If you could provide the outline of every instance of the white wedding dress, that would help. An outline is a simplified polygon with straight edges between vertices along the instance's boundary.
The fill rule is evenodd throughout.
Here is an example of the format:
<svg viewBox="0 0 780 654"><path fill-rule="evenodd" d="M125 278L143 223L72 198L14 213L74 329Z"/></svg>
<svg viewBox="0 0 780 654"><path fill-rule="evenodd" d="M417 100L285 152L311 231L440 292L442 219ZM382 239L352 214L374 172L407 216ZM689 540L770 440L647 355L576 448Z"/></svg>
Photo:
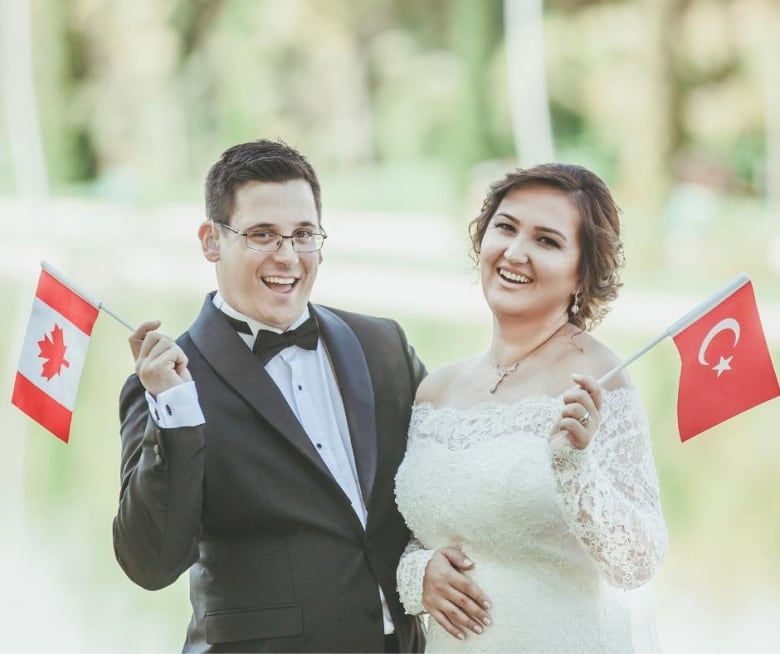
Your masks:
<svg viewBox="0 0 780 654"><path fill-rule="evenodd" d="M408 614L422 614L421 594L424 569L434 549L446 545L460 547L477 564L470 574L491 600L491 625L479 636L467 630L465 641L456 640L430 618L426 652L624 652L633 650L630 617L625 592L649 581L666 553L667 535L660 505L658 483L650 445L647 417L635 389L614 389L603 392L602 423L588 448L576 451L566 443L549 444L550 427L560 418L562 400L545 396L532 397L511 405L489 401L466 409L436 408L428 403L414 405L407 452L396 478L397 503L415 537L402 557L398 571L399 592Z"/></svg>

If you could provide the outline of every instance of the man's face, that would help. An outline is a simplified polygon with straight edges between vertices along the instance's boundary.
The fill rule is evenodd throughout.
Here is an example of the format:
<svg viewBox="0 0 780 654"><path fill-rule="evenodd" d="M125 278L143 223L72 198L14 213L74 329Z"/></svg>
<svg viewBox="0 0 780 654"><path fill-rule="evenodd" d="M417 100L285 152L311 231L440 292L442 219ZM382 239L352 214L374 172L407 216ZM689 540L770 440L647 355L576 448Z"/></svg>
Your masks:
<svg viewBox="0 0 780 654"><path fill-rule="evenodd" d="M245 315L270 326L285 330L302 314L309 299L322 257L321 252L295 252L289 239L285 239L276 252L261 252L247 248L246 238L216 224L204 223L200 233L206 257L215 262L219 289L228 304ZM243 232L265 229L287 236L299 229L320 230L314 197L310 186L305 180L294 180L281 183L250 181L235 190L234 210L229 221L230 226ZM207 241L210 235L216 240L208 252Z"/></svg>

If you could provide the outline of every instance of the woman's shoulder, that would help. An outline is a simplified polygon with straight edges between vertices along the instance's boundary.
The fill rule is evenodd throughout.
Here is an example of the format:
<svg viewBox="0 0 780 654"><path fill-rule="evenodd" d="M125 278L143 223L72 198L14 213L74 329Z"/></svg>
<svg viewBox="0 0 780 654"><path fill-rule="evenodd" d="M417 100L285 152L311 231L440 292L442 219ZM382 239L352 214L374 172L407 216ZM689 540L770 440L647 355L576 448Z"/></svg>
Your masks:
<svg viewBox="0 0 780 654"><path fill-rule="evenodd" d="M572 336L571 342L574 347L570 351L572 372L589 375L599 379L619 366L622 360L613 350L602 341L588 332L580 332ZM626 388L633 388L633 383L625 368L613 376L603 385L607 389Z"/></svg>
<svg viewBox="0 0 780 654"><path fill-rule="evenodd" d="M437 405L453 388L458 386L461 380L469 377L468 371L475 365L477 356L445 364L429 372L419 385L415 399L415 403L430 402Z"/></svg>

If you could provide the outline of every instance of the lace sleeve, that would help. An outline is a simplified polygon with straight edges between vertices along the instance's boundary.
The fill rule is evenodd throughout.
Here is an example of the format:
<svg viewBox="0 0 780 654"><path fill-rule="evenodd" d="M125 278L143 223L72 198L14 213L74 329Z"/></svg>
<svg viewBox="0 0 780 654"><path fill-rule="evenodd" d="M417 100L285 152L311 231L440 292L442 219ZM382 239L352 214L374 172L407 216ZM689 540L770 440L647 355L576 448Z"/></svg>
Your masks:
<svg viewBox="0 0 780 654"><path fill-rule="evenodd" d="M627 589L637 588L652 578L667 552L667 534L660 503L659 488L650 443L648 421L637 392L632 389L618 389L605 392L601 426L588 448L579 451L564 443L551 446L552 465L556 476L561 509L571 531L579 540L611 584Z"/></svg>
<svg viewBox="0 0 780 654"><path fill-rule="evenodd" d="M426 612L422 603L423 581L426 567L435 550L426 549L418 540L413 538L408 543L401 557L397 570L397 583L399 595L402 603L407 614L416 615Z"/></svg>

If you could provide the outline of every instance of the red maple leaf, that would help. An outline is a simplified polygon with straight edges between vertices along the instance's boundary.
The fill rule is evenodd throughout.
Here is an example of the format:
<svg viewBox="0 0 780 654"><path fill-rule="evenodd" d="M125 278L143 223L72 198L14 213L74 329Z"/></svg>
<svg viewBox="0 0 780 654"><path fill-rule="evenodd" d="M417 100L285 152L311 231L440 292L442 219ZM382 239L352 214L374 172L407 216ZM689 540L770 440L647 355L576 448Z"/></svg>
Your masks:
<svg viewBox="0 0 780 654"><path fill-rule="evenodd" d="M46 360L42 367L42 374L49 382L55 375L60 374L62 366L69 367L69 362L64 358L67 347L64 342L63 335L63 331L56 323L50 336L45 334L43 340L38 341L40 352L38 356Z"/></svg>

